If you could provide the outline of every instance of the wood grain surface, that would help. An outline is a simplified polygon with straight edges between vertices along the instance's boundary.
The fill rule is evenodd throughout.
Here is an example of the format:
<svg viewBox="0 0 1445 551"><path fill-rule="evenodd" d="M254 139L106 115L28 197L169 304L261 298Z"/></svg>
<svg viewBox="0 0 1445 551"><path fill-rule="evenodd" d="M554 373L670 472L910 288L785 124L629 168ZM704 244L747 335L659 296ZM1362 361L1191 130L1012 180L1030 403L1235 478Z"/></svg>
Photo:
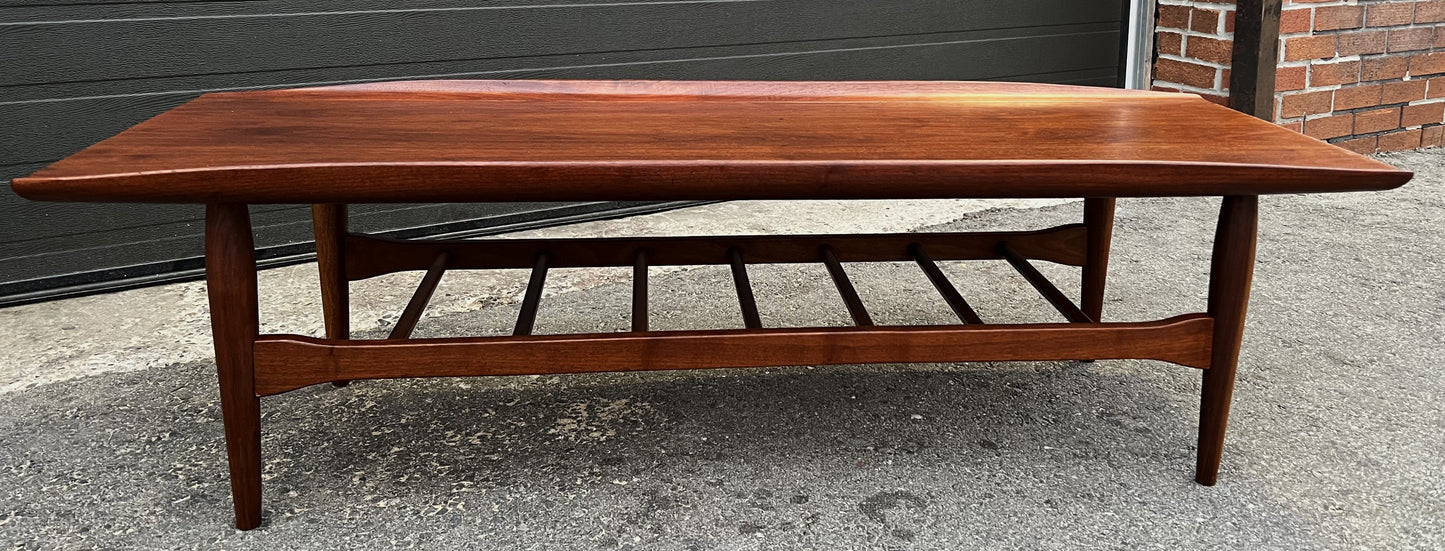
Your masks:
<svg viewBox="0 0 1445 551"><path fill-rule="evenodd" d="M263 335L255 341L256 394L266 396L332 380L414 377L506 375L896 362L905 363L980 361L1148 358L1199 368L1208 367L1214 321L1205 314L1189 314L1157 321L1069 324L985 325L791 328L426 339L350 341L318 339L296 335Z"/></svg>
<svg viewBox="0 0 1445 551"><path fill-rule="evenodd" d="M1232 195L1389 189L1406 183L1412 174L1188 95L1011 83L881 82L443 81L206 95L13 183L16 193L32 199L163 202L332 203L462 201L792 199Z"/></svg>

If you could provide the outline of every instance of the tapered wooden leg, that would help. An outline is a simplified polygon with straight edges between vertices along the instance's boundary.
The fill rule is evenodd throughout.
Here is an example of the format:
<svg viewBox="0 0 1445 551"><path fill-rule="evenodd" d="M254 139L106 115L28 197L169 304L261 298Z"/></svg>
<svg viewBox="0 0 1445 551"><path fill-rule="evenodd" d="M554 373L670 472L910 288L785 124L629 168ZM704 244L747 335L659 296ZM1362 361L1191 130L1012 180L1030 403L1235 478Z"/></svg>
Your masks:
<svg viewBox="0 0 1445 551"><path fill-rule="evenodd" d="M313 223L322 297L322 303L326 335L327 339L349 339L349 282L345 275L345 250L344 241L347 234L347 206L340 204L314 204L312 208ZM334 386L346 386L350 381L333 381Z"/></svg>
<svg viewBox="0 0 1445 551"><path fill-rule="evenodd" d="M1101 321L1109 254L1113 227L1116 200L1112 198L1087 198L1084 205L1084 223L1087 229L1086 255L1082 271L1081 298L1081 310L1095 322Z"/></svg>
<svg viewBox="0 0 1445 551"><path fill-rule="evenodd" d="M1196 481L1204 485L1215 485L1219 471L1238 358L1242 339L1256 251L1258 198L1254 196L1233 196L1224 198L1215 239L1209 287L1208 312L1214 319L1211 366L1203 372Z"/></svg>
<svg viewBox="0 0 1445 551"><path fill-rule="evenodd" d="M205 237L207 283L233 497L236 527L245 530L255 528L261 521L260 411L253 372L253 347L258 334L259 323L255 257L249 216L246 205L232 204L207 204Z"/></svg>

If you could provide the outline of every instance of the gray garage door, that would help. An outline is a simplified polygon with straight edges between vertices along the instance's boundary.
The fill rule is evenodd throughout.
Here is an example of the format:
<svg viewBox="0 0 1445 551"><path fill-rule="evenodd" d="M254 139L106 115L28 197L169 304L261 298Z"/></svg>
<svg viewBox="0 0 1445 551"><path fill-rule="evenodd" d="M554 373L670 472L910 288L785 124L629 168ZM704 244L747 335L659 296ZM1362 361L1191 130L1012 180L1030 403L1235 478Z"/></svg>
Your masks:
<svg viewBox="0 0 1445 551"><path fill-rule="evenodd" d="M1121 0L714 0L591 2L572 0L256 0L203 2L155 0L7 0L0 8L0 181L24 175L204 92L413 78L940 79L1010 80L1114 86L1120 73ZM0 193L0 305L196 276L201 266L201 208L190 206L34 203L15 197L6 186ZM532 203L528 204L357 206L352 225L361 230L408 235L490 230L622 214L676 205L597 203ZM305 205L259 207L254 211L260 257L271 264L305 258L309 225Z"/></svg>

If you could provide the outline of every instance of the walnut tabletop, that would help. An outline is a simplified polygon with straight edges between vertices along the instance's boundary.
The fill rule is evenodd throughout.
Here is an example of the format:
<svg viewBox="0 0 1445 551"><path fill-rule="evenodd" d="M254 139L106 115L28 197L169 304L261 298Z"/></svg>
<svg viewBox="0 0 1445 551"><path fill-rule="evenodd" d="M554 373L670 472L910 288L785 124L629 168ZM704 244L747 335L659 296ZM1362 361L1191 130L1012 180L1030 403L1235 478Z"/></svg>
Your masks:
<svg viewBox="0 0 1445 551"><path fill-rule="evenodd" d="M961 82L447 81L422 81L283 90L207 94L11 184L18 195L41 200L209 203L338 203L466 201L782 199L1182 196L1381 190L1403 185L1412 174L1186 94L1047 85Z"/></svg>

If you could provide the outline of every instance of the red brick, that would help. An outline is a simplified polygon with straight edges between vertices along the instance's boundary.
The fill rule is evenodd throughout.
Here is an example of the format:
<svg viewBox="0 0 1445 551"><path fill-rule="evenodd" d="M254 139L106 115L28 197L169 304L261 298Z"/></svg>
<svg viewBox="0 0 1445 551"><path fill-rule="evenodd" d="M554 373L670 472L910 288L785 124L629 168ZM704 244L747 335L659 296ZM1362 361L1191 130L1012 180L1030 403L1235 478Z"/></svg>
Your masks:
<svg viewBox="0 0 1445 551"><path fill-rule="evenodd" d="M1371 27L1406 25L1412 21L1414 13L1414 2L1392 2L1391 3L1369 4L1366 20L1366 26Z"/></svg>
<svg viewBox="0 0 1445 551"><path fill-rule="evenodd" d="M1311 66L1310 77L1310 86L1319 87L1358 83L1361 79L1360 74L1361 63L1357 61L1328 64L1315 64Z"/></svg>
<svg viewBox="0 0 1445 551"><path fill-rule="evenodd" d="M1332 35L1323 35L1321 36L1304 36L1285 39L1285 61L1294 61L1310 59L1330 58L1334 56L1336 51L1336 37Z"/></svg>
<svg viewBox="0 0 1445 551"><path fill-rule="evenodd" d="M1408 57L1402 56L1384 56L1363 59L1360 81L1394 80L1399 79L1407 75L1408 63Z"/></svg>
<svg viewBox="0 0 1445 551"><path fill-rule="evenodd" d="M1414 21L1417 23L1424 23L1445 22L1445 0L1437 0L1435 1L1426 1L1416 3L1415 17Z"/></svg>
<svg viewBox="0 0 1445 551"><path fill-rule="evenodd" d="M1191 10L1188 6L1168 5L1159 5L1157 9L1157 27L1163 28L1184 29L1189 29L1190 12Z"/></svg>
<svg viewBox="0 0 1445 551"><path fill-rule="evenodd" d="M1389 52L1397 52L1430 49L1433 39L1433 29L1429 27L1413 27L1407 28L1390 30L1387 43Z"/></svg>
<svg viewBox="0 0 1445 551"><path fill-rule="evenodd" d="M1342 88L1335 91L1334 102L1334 111L1374 106L1380 104L1381 92L1381 86L1377 84Z"/></svg>
<svg viewBox="0 0 1445 551"><path fill-rule="evenodd" d="M1276 71L1276 91L1281 92L1300 90L1305 89L1308 68L1304 66L1293 66L1291 67L1278 67ZM1445 92L1445 84L1440 85L1442 92Z"/></svg>
<svg viewBox="0 0 1445 551"><path fill-rule="evenodd" d="M1310 31L1312 25L1311 21L1312 9L1287 9L1282 12L1280 34L1284 35L1291 34L1305 33ZM1232 27L1226 30L1232 32Z"/></svg>
<svg viewBox="0 0 1445 551"><path fill-rule="evenodd" d="M1421 147L1438 147L1445 146L1445 126L1436 125L1422 129L1422 140Z"/></svg>
<svg viewBox="0 0 1445 551"><path fill-rule="evenodd" d="M1365 134L1397 129L1401 126L1400 121L1401 110L1397 107L1392 108L1380 109L1355 113L1354 134Z"/></svg>
<svg viewBox="0 0 1445 551"><path fill-rule="evenodd" d="M1332 99L1333 93L1329 91L1310 92L1284 95L1281 101L1280 116L1284 118L1293 118L1313 114L1326 113L1332 111Z"/></svg>
<svg viewBox="0 0 1445 551"><path fill-rule="evenodd" d="M1220 31L1220 22L1221 12L1213 10L1196 8L1193 9L1189 28L1197 32L1212 34L1218 34Z"/></svg>
<svg viewBox="0 0 1445 551"><path fill-rule="evenodd" d="M1400 151L1420 148L1422 134L1421 129L1411 129L1382 135L1378 137L1379 143L1377 148L1381 151Z"/></svg>
<svg viewBox="0 0 1445 551"><path fill-rule="evenodd" d="M1231 10L1225 12L1225 33L1233 33L1235 25L1235 11ZM1308 24L1306 24L1306 32L1308 29Z"/></svg>
<svg viewBox="0 0 1445 551"><path fill-rule="evenodd" d="M1445 102L1434 102L1422 104L1405 106L1402 112L1401 121L1401 127L1407 127L1420 126L1445 122Z"/></svg>
<svg viewBox="0 0 1445 551"><path fill-rule="evenodd" d="M1303 124L1302 121L1294 121L1296 122L1280 123L1279 126L1281 127L1298 133L1302 133L1302 128Z"/></svg>
<svg viewBox="0 0 1445 551"><path fill-rule="evenodd" d="M1231 64L1232 41L1215 39L1196 36L1191 36L1188 41L1187 48L1187 56L1204 61L1223 64Z"/></svg>
<svg viewBox="0 0 1445 551"><path fill-rule="evenodd" d="M1425 99L1426 95L1427 81L1420 79L1384 83L1380 100L1382 104L1403 103Z"/></svg>
<svg viewBox="0 0 1445 551"><path fill-rule="evenodd" d="M1156 60L1154 77L1159 80L1204 88L1214 88L1217 70L1215 68L1197 64L1161 58Z"/></svg>
<svg viewBox="0 0 1445 551"><path fill-rule="evenodd" d="M1358 32L1342 33L1338 35L1338 54L1344 56L1384 53L1386 49L1386 41L1387 35L1386 31L1367 31L1365 32Z"/></svg>
<svg viewBox="0 0 1445 551"><path fill-rule="evenodd" d="M1435 37L1434 48L1445 48L1445 30L1440 30L1435 33Z"/></svg>
<svg viewBox="0 0 1445 551"><path fill-rule="evenodd" d="M1372 154L1376 152L1377 142L1377 138L1373 136L1368 137L1357 138L1334 142L1333 145L1364 155Z"/></svg>
<svg viewBox="0 0 1445 551"><path fill-rule="evenodd" d="M1445 73L1445 52L1434 52L1436 53L1420 54L1412 56L1410 62L1410 76L1416 76Z"/></svg>
<svg viewBox="0 0 1445 551"><path fill-rule="evenodd" d="M1181 34L1170 32L1162 32L1156 33L1156 42L1158 53L1168 55L1182 55L1183 51L1183 38Z"/></svg>
<svg viewBox="0 0 1445 551"><path fill-rule="evenodd" d="M1445 98L1445 77L1438 77L1428 80L1428 91L1427 98Z"/></svg>
<svg viewBox="0 0 1445 551"><path fill-rule="evenodd" d="M1320 139L1324 139L1345 136L1352 133L1352 115L1346 114L1307 120L1303 123L1304 134Z"/></svg>
<svg viewBox="0 0 1445 551"><path fill-rule="evenodd" d="M1315 9L1314 24L1313 28L1318 31L1329 30L1353 29L1362 27L1364 10L1363 6L1355 5L1341 5L1322 7Z"/></svg>

